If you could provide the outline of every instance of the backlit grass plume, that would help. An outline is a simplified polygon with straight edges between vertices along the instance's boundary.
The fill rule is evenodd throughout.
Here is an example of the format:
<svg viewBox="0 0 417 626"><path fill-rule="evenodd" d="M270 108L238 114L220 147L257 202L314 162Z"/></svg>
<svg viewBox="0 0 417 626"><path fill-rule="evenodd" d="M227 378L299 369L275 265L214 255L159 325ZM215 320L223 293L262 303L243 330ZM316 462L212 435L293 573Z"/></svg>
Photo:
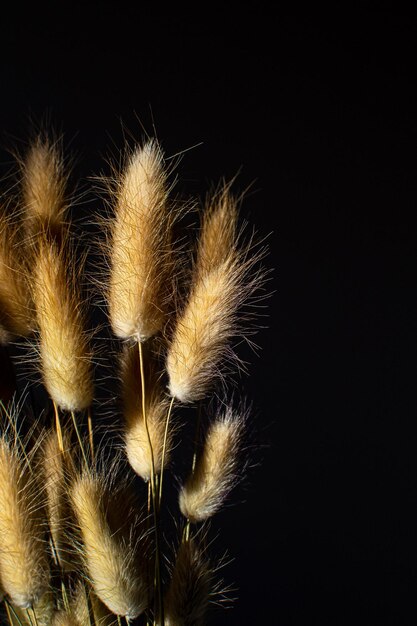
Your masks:
<svg viewBox="0 0 417 626"><path fill-rule="evenodd" d="M20 187L14 198L1 197L5 210L0 212L0 591L0 623L17 626L205 626L210 605L221 603L230 588L216 579L216 573L225 563L212 558L209 520L223 508L232 489L245 473L247 459L243 456L247 412L242 402L227 400L228 377L235 365L243 367L238 344L255 330L254 319L266 276L260 262L265 251L246 238L237 213L240 200L232 194L231 185L222 183L203 205L199 229L193 223L193 213L183 209L198 206L198 199L172 193L172 158L166 158L157 139L149 139L132 150L123 148L124 165L99 178L108 182L104 204L111 212L98 218L94 207L88 215L94 215L75 247L67 217L67 173L61 141L52 141L43 133L31 144L24 158L19 157ZM105 296L108 316L93 306L87 319L83 271ZM27 364L33 361L33 350L42 380L27 384ZM218 412L207 422L205 416L219 398L219 386L224 400ZM179 545L172 565L168 545ZM92 353L100 355L93 369L98 383L93 384ZM70 206L76 220L77 205Z"/></svg>
<svg viewBox="0 0 417 626"><path fill-rule="evenodd" d="M167 464L172 443L172 428L168 429L165 440L166 421L169 408L169 403L163 391L161 383L151 359L151 352L144 352L148 359L145 359L146 371L145 392L144 396L146 421L143 413L142 390L138 383L140 379L140 367L138 349L136 345L125 347L123 355L121 372L124 424L124 439L127 457L133 470L146 481L150 479L153 471L158 475L161 471L163 462Z"/></svg>
<svg viewBox="0 0 417 626"><path fill-rule="evenodd" d="M18 223L2 209L0 213L0 343L6 344L15 336L27 336L33 328L33 312L28 281L29 268L22 244Z"/></svg>
<svg viewBox="0 0 417 626"><path fill-rule="evenodd" d="M39 350L44 383L49 394L59 407L66 410L77 411L87 408L92 403L93 391L91 357L85 330L85 321L78 293L78 282L76 270L71 265L72 259L64 248L43 234L38 239L34 268L33 295L39 331Z"/></svg>
<svg viewBox="0 0 417 626"><path fill-rule="evenodd" d="M121 338L132 338L142 342L159 332L166 322L166 309L167 283L170 279L172 217L169 211L167 177L162 152L156 141L152 140L135 150L128 158L124 170L116 181L114 216L111 228L110 257L110 281L108 293L108 300L110 320L114 333Z"/></svg>
<svg viewBox="0 0 417 626"><path fill-rule="evenodd" d="M242 469L239 459L239 454L243 432L244 419L242 415L228 408L223 415L216 418L210 425L206 435L202 452L197 458L194 470L181 489L179 498L180 508L184 516L192 522L199 522L210 518L220 509L233 486L236 482Z"/></svg>
<svg viewBox="0 0 417 626"><path fill-rule="evenodd" d="M144 571L139 572L137 561L137 546L127 537L119 537L110 526L106 512L106 491L103 480L96 475L84 474L76 479L71 489L71 499L82 538L83 547L82 551L88 576L95 592L102 602L115 614L133 619L142 613L147 608L147 592Z"/></svg>
<svg viewBox="0 0 417 626"><path fill-rule="evenodd" d="M241 306L248 302L255 290L261 286L263 278L259 274L256 281L248 276L257 259L249 254L249 249L238 250L238 239L235 234L237 211L236 201L226 188L209 202L201 231L190 291L188 299L178 317L168 352L167 361L167 370L169 378L169 389L172 396L185 403L195 402L205 397L217 378L221 375L222 362L234 356L229 344L231 337L244 332L238 313Z"/></svg>
<svg viewBox="0 0 417 626"><path fill-rule="evenodd" d="M199 547L195 539L191 538L180 543L170 583L165 600L165 626L203 626L206 622L206 615L214 585L213 573L209 563Z"/></svg>
<svg viewBox="0 0 417 626"><path fill-rule="evenodd" d="M45 539L45 526L42 516L41 488L35 477L31 474L28 462L10 441L3 435L0 440L0 577L4 591L15 605L22 608L28 608L37 603L48 588L49 580L49 567L47 559Z"/></svg>
<svg viewBox="0 0 417 626"><path fill-rule="evenodd" d="M23 176L22 181L22 193L26 217L28 221L29 230L36 233L41 228L50 227L53 231L60 229L65 218L66 207L65 194L67 179L60 141L53 142L46 137L39 136L31 145L22 163Z"/></svg>

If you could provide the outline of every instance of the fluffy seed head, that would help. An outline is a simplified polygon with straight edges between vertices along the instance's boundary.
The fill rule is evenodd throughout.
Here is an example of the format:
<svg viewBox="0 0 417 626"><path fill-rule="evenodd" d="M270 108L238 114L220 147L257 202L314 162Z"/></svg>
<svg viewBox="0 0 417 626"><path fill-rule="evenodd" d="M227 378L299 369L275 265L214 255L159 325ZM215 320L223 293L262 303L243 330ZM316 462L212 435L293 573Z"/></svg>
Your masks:
<svg viewBox="0 0 417 626"><path fill-rule="evenodd" d="M112 227L110 253L110 264L111 268L108 298L110 320L114 333L121 338L134 338L139 341L144 341L161 330L165 322L165 307L167 284L169 277L171 238L171 219L167 205L167 184L161 149L155 141L150 141L141 148L137 148L130 157L118 183L116 194L115 216Z"/></svg>
<svg viewBox="0 0 417 626"><path fill-rule="evenodd" d="M13 335L22 336L27 336L33 328L32 315L32 307L29 288L27 280L28 276L28 269L23 257L22 245L19 241L19 229L1 210L0 215L0 343L8 343Z"/></svg>
<svg viewBox="0 0 417 626"><path fill-rule="evenodd" d="M49 579L49 568L45 548L43 523L40 510L40 491L30 474L27 465L23 463L16 451L3 436L0 440L0 574L3 588L15 605L22 608L33 606L47 590Z"/></svg>
<svg viewBox="0 0 417 626"><path fill-rule="evenodd" d="M65 189L67 177L65 173L64 162L59 143L52 143L47 139L38 137L30 147L23 164L23 178L22 182L23 192L23 199L26 210L26 216L31 229L37 231L39 226L49 226L55 229L61 226L65 216L66 207L65 202Z"/></svg>
<svg viewBox="0 0 417 626"><path fill-rule="evenodd" d="M238 308L245 304L259 286L250 272L257 260L257 256L248 257L249 249L238 251L235 234L236 226L236 202L226 189L215 197L213 204L209 205L200 236L190 292L186 303L178 317L167 357L167 366L170 394L184 403L194 402L204 398L217 377L221 376L221 366L223 361L234 356L229 344L231 337L246 332L240 327L237 315Z"/></svg>
<svg viewBox="0 0 417 626"><path fill-rule="evenodd" d="M145 408L147 424L145 422L142 406L142 397L138 345L125 348L122 363L122 387L124 410L124 436L126 452L130 464L134 471L146 481L150 479L153 459L155 473L160 473L162 466L162 455L166 420L168 413L169 403L164 396L158 377L153 367L147 351L144 356L144 365L146 374L145 383ZM164 457L164 467L167 464L172 443L172 429L170 428L167 434L166 449ZM150 438L152 449L152 453L149 443Z"/></svg>
<svg viewBox="0 0 417 626"><path fill-rule="evenodd" d="M165 598L165 626L202 626L206 623L205 618L213 585L213 575L210 566L193 538L182 543L179 548L171 582Z"/></svg>
<svg viewBox="0 0 417 626"><path fill-rule="evenodd" d="M90 354L84 328L84 319L81 309L81 305L75 290L77 276L71 276L70 268L63 249L43 235L39 240L35 261L33 293L39 330L39 349L44 383L51 397L63 410L81 410L89 406L92 400L93 390Z"/></svg>
<svg viewBox="0 0 417 626"><path fill-rule="evenodd" d="M100 599L113 613L133 619L143 612L147 605L147 592L144 580L139 575L137 569L135 547L129 540L124 540L114 533L110 527L105 512L105 491L102 480L95 476L89 475L84 475L76 478L71 491L71 499L82 537L84 558L87 571L92 585L95 592Z"/></svg>
<svg viewBox="0 0 417 626"><path fill-rule="evenodd" d="M213 516L221 507L237 480L239 470L238 459L243 427L243 419L239 414L235 414L231 409L227 409L225 415L217 418L210 425L206 437L201 455L197 459L195 470L182 487L179 498L180 511L192 522L200 522Z"/></svg>

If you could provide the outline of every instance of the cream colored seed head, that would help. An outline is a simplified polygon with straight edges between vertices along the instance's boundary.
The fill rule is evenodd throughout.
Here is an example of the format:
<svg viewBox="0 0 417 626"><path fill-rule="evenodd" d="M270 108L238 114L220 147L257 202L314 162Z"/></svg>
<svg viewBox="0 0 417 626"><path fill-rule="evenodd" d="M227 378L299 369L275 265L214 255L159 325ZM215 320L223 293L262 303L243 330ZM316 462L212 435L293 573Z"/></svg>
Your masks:
<svg viewBox="0 0 417 626"><path fill-rule="evenodd" d="M172 396L185 403L193 402L204 398L219 372L219 365L227 347L227 341L234 332L236 307L239 299L237 267L230 259L212 270L199 276L193 286L187 303L177 322L167 358L167 370L169 377L169 391Z"/></svg>
<svg viewBox="0 0 417 626"><path fill-rule="evenodd" d="M197 255L189 297L177 321L167 357L167 369L169 377L169 391L172 396L185 403L194 402L203 398L219 375L221 362L227 354L231 353L228 342L236 330L236 314L238 306L244 301L247 294L243 283L245 268L237 251L236 231L237 209L236 201L225 188L207 204L197 248Z"/></svg>
<svg viewBox="0 0 417 626"><path fill-rule="evenodd" d="M44 237L39 241L35 264L33 297L35 304L40 336L40 343L39 347L43 379L50 396L62 409L78 411L87 407L92 403L93 389L90 354L84 328L84 320L81 311L81 304L75 294L75 287L63 253L55 243Z"/></svg>
<svg viewBox="0 0 417 626"><path fill-rule="evenodd" d="M80 622L75 616L72 611L67 611L61 610L63 611L57 611L54 615L52 621L52 626L81 626L88 625L90 621Z"/></svg>
<svg viewBox="0 0 417 626"><path fill-rule="evenodd" d="M40 516L39 487L33 483L28 470L21 461L17 453L2 436L0 443L0 577L4 591L15 605L22 608L27 608L35 604L47 590L49 579L49 568L45 548L43 521Z"/></svg>
<svg viewBox="0 0 417 626"><path fill-rule="evenodd" d="M110 258L111 272L108 299L110 319L114 333L121 338L132 338L142 342L159 332L165 323L165 297L170 260L171 233L170 218L167 208L167 185L161 149L155 141L149 141L142 148L138 148L131 156L121 177L116 194L115 218L112 227Z"/></svg>
<svg viewBox="0 0 417 626"><path fill-rule="evenodd" d="M153 461L155 473L160 473L162 466L162 460L165 428L169 404L163 394L158 378L152 368L150 361L145 360L145 370L147 374L145 381L145 400L146 424L143 414L138 347L126 347L123 357L122 366L122 389L124 409L124 437L127 457L133 470L147 482L151 477ZM164 467L167 464L172 443L172 430L168 429L164 459ZM152 451L149 444L150 439Z"/></svg>
<svg viewBox="0 0 417 626"><path fill-rule="evenodd" d="M242 435L243 419L228 408L224 417L217 418L209 427L201 456L197 460L195 470L182 487L179 498L180 509L184 516L192 522L200 522L213 516L221 507L237 479L238 473L238 454Z"/></svg>
<svg viewBox="0 0 417 626"><path fill-rule="evenodd" d="M23 198L26 210L26 215L30 225L40 224L60 227L65 216L65 193L66 177L64 173L64 167L63 158L58 144L39 137L31 146L23 164Z"/></svg>
<svg viewBox="0 0 417 626"><path fill-rule="evenodd" d="M134 547L127 542L122 542L112 531L109 526L105 515L103 502L104 492L101 480L96 477L84 475L76 480L71 491L71 499L81 533L83 544L83 552L86 568L92 585L95 592L100 599L113 613L133 619L143 612L147 605L147 592L145 582L138 574L135 561L136 557Z"/></svg>
<svg viewBox="0 0 417 626"><path fill-rule="evenodd" d="M32 306L28 281L28 268L23 259L21 247L19 243L17 227L1 211L0 216L0 343L8 343L13 335L22 336L27 336L33 328L32 313Z"/></svg>
<svg viewBox="0 0 417 626"><path fill-rule="evenodd" d="M206 623L205 618L213 585L213 575L209 564L193 539L182 543L179 548L173 572L172 579L165 598L165 626L202 626Z"/></svg>

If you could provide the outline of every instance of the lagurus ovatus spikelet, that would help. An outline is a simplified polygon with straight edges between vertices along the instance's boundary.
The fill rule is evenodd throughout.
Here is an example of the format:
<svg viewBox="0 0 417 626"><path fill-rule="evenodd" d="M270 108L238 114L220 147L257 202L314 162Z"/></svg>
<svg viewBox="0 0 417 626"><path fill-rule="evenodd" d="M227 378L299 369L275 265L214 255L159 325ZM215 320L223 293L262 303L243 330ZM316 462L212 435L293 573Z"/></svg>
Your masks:
<svg viewBox="0 0 417 626"><path fill-rule="evenodd" d="M179 548L169 587L165 599L165 626L203 626L206 622L205 618L213 586L213 573L209 563L192 537L187 541L183 541Z"/></svg>
<svg viewBox="0 0 417 626"><path fill-rule="evenodd" d="M202 227L188 300L179 314L167 355L167 368L170 394L184 403L194 402L203 398L221 373L221 365L225 357L234 358L229 343L231 337L244 332L237 314L239 307L247 302L259 284L249 274L257 260L256 255L250 258L247 254L248 250L238 250L235 234L236 218L236 202L226 189L215 197L213 203L208 205L207 214Z"/></svg>
<svg viewBox="0 0 417 626"><path fill-rule="evenodd" d="M83 556L89 579L97 596L114 614L133 619L143 612L147 605L147 592L145 580L145 569L140 573L138 569L136 547L132 542L131 537L121 537L110 527L106 513L106 496L102 478L89 474L84 474L75 480L71 490L71 499L81 535L83 546Z"/></svg>
<svg viewBox="0 0 417 626"><path fill-rule="evenodd" d="M84 327L85 323L80 301L76 292L77 278L64 248L46 236L41 236L38 242L35 260L33 290L33 294L39 331L39 350L44 383L49 394L59 407L66 410L78 411L90 406L92 399L93 389L90 353Z"/></svg>
<svg viewBox="0 0 417 626"><path fill-rule="evenodd" d="M108 293L108 300L110 320L114 333L121 338L132 338L142 342L159 332L165 324L167 291L171 261L171 226L172 218L168 209L167 198L168 194L167 181L162 152L156 141L151 140L141 148L137 148L130 156L123 172L117 182L114 220L111 227L110 261L110 281Z"/></svg>
<svg viewBox="0 0 417 626"><path fill-rule="evenodd" d="M60 228L65 217L66 206L65 199L65 190L67 179L65 172L64 163L59 142L53 142L39 136L30 147L22 165L23 172L22 187L26 216L30 231L38 232L39 228L49 227L55 230Z"/></svg>
<svg viewBox="0 0 417 626"><path fill-rule="evenodd" d="M240 414L234 413L229 407L224 415L217 418L209 425L202 452L197 458L194 470L181 489L179 499L180 508L183 515L192 522L199 522L207 519L214 515L220 508L237 480L240 469L238 459L243 427L243 418Z"/></svg>
<svg viewBox="0 0 417 626"><path fill-rule="evenodd" d="M140 381L140 368L138 350L138 345L126 346L123 356L121 372L124 422L124 438L127 457L133 470L146 481L151 478L153 462L153 471L158 474L162 468L162 462L165 428L169 405L151 360L151 355L145 350L145 369L146 373L145 382L145 405L146 423L143 415L142 398L142 391ZM167 464L172 443L172 429L168 428L164 458L164 466Z"/></svg>
<svg viewBox="0 0 417 626"><path fill-rule="evenodd" d="M33 310L28 282L29 267L23 253L22 244L19 240L19 228L4 212L0 210L0 343L8 343L13 336L27 336L33 328Z"/></svg>
<svg viewBox="0 0 417 626"><path fill-rule="evenodd" d="M40 499L41 491L31 475L26 461L22 460L15 448L2 436L0 442L0 577L4 591L16 606L26 608L36 604L47 590L49 581L49 569L45 547L44 526Z"/></svg>

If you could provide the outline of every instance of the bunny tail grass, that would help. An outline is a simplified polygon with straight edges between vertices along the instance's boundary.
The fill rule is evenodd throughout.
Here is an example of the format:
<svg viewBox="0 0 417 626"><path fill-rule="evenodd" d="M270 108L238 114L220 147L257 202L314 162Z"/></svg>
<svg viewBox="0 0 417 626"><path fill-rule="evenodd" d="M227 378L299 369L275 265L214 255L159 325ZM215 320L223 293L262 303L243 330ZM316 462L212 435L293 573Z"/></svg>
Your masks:
<svg viewBox="0 0 417 626"><path fill-rule="evenodd" d="M117 182L115 214L111 230L110 259L111 272L108 299L110 320L114 333L121 338L133 338L142 342L159 332L166 322L165 309L171 261L171 235L172 219L168 210L167 197L167 179L164 167L162 151L156 141L151 140L141 148L137 148L130 156L124 171Z"/></svg>
<svg viewBox="0 0 417 626"><path fill-rule="evenodd" d="M75 272L66 257L65 251L45 235L40 235L38 243L35 264L33 294L40 335L39 344L42 372L45 385L51 398L63 409L71 411L78 411L88 407L92 403L93 387L90 354L84 327L84 320L79 300L75 290L77 277L70 275Z"/></svg>
<svg viewBox="0 0 417 626"><path fill-rule="evenodd" d="M6 344L15 336L27 336L33 328L32 306L28 284L28 269L23 257L19 236L18 226L1 210L0 215L0 343Z"/></svg>
<svg viewBox="0 0 417 626"><path fill-rule="evenodd" d="M172 579L165 598L165 626L202 626L206 623L205 617L213 587L213 573L211 568L194 539L190 538L189 540L182 542L179 548L173 572Z"/></svg>
<svg viewBox="0 0 417 626"><path fill-rule="evenodd" d="M0 441L0 576L4 590L15 605L22 608L34 606L48 588L49 578L49 568L46 554L43 523L41 516L39 486L35 484L26 463L22 461L18 453L3 436Z"/></svg>
<svg viewBox="0 0 417 626"><path fill-rule="evenodd" d="M62 570L69 569L72 551L65 536L65 530L70 518L70 511L67 499L67 474L72 464L69 449L69 437L63 432L62 442L59 441L56 432L50 431L42 444L43 458L43 475L45 483L46 501L46 507L54 554Z"/></svg>
<svg viewBox="0 0 417 626"><path fill-rule="evenodd" d="M231 337L246 333L237 314L240 307L248 303L255 290L261 285L250 272L259 258L248 255L249 248L238 251L235 231L237 207L235 199L231 196L226 188L208 205L207 214L204 220L198 247L191 288L188 300L178 318L167 356L167 366L170 394L182 402L188 403L203 399L221 372L221 365L225 358L233 358L233 352L228 344Z"/></svg>
<svg viewBox="0 0 417 626"><path fill-rule="evenodd" d="M61 227L65 218L66 207L65 200L65 189L67 180L60 143L51 141L40 136L31 145L22 164L23 173L22 186L23 198L29 230L36 233L40 227L47 226L54 230Z"/></svg>
<svg viewBox="0 0 417 626"><path fill-rule="evenodd" d="M210 425L206 437L202 453L197 459L194 470L181 489L179 499L180 509L184 516L192 522L200 522L213 516L220 508L237 480L241 469L238 463L238 457L243 431L244 418L240 414L234 413L229 407L224 415L217 418Z"/></svg>
<svg viewBox="0 0 417 626"><path fill-rule="evenodd" d="M96 476L84 474L76 479L71 489L71 499L80 530L83 543L83 554L88 575L94 590L101 601L115 614L133 619L143 612L147 605L147 591L145 581L138 573L136 562L136 552L135 547L130 541L119 538L112 532L105 514L105 491L102 479Z"/></svg>
<svg viewBox="0 0 417 626"><path fill-rule="evenodd" d="M161 472L162 464L166 465L169 460L169 452L172 446L172 429L168 429L164 455L164 439L166 420L169 407L169 403L164 395L149 354L145 351L146 368L145 401L146 423L143 415L142 396L142 389L139 383L140 379L140 366L138 350L136 345L132 346L126 346L123 354L121 371L124 412L124 438L127 457L133 470L146 481L150 480L153 470L157 475ZM149 438L151 443L152 449L149 444Z"/></svg>

